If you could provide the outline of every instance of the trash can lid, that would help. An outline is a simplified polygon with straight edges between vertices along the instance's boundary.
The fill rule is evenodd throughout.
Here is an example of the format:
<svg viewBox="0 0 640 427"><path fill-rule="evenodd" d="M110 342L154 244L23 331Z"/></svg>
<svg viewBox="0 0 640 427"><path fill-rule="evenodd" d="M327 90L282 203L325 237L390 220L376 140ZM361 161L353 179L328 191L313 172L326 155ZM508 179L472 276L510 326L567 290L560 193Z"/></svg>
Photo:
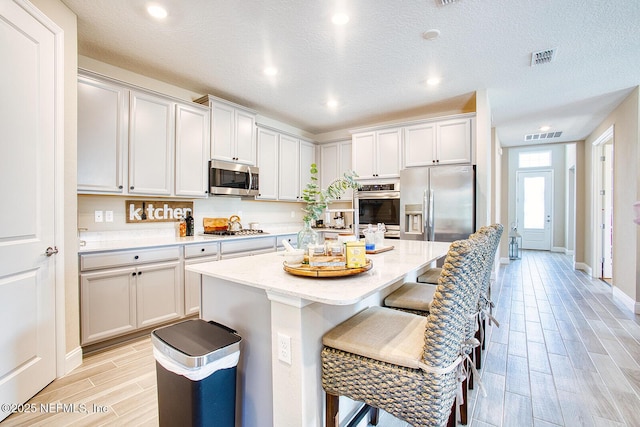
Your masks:
<svg viewBox="0 0 640 427"><path fill-rule="evenodd" d="M152 332L152 341L155 348L176 361L188 367L197 367L219 359L238 350L241 337L232 329L215 322L208 322L201 319L193 319L157 329Z"/></svg>

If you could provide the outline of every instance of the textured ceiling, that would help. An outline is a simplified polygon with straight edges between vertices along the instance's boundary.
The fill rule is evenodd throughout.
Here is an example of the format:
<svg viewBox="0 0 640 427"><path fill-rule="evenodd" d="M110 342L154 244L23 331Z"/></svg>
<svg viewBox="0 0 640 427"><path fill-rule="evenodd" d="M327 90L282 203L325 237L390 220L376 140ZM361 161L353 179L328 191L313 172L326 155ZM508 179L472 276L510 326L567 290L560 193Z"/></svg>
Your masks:
<svg viewBox="0 0 640 427"><path fill-rule="evenodd" d="M272 0L155 0L167 8L169 16L161 23L146 15L147 0L61 0L78 15L79 53L201 94L210 93L253 108L263 114L316 134L423 114L435 108L460 108L476 90L487 90L494 125L504 146L523 144L524 134L538 133L540 125L549 124L552 131L563 131L562 137L549 142L581 140L640 83L640 0L622 0L615 2L580 0L460 0L444 7L436 0ZM556 61L531 68L531 52L557 47ZM334 10L347 10L351 22L340 28L330 22ZM440 29L440 38L428 42L421 35L428 29ZM280 72L272 78L261 74L266 65L276 66ZM438 87L426 87L426 78L440 76L443 82ZM330 96L339 100L340 106L333 112L324 105Z"/></svg>

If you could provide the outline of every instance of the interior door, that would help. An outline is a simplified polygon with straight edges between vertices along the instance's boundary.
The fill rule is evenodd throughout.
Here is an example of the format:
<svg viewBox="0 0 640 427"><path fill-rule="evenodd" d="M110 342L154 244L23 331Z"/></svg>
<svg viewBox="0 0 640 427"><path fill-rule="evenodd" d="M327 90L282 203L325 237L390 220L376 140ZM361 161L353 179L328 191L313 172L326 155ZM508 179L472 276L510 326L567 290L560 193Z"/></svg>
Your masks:
<svg viewBox="0 0 640 427"><path fill-rule="evenodd" d="M54 160L55 124L55 35L25 9L12 1L1 1L0 6L0 55L2 59L0 91L3 95L0 122L2 140L0 146L0 198L3 204L0 214L0 324L0 402L4 404L22 404L54 379L56 374L55 329ZM3 404L0 410L0 421L10 415L11 407Z"/></svg>
<svg viewBox="0 0 640 427"><path fill-rule="evenodd" d="M522 249L551 250L552 213L553 209L552 203L553 199L553 176L550 170L537 171L517 172L517 228L522 237Z"/></svg>

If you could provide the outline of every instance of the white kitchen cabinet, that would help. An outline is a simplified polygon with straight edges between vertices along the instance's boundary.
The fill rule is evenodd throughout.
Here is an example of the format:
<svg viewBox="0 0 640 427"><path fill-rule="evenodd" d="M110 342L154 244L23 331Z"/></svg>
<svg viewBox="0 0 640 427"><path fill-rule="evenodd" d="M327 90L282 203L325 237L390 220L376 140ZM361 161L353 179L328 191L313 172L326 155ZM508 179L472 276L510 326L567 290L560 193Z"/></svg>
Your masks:
<svg viewBox="0 0 640 427"><path fill-rule="evenodd" d="M263 200L277 200L278 196L278 143L279 137L278 133L269 129L258 127L257 132L258 155L259 179L259 195L255 198Z"/></svg>
<svg viewBox="0 0 640 427"><path fill-rule="evenodd" d="M77 89L78 101L77 187L79 192L106 193L123 193L125 184L126 154L128 136L128 113L129 93L128 89L118 85L85 77L79 76Z"/></svg>
<svg viewBox="0 0 640 427"><path fill-rule="evenodd" d="M184 266L219 260L218 259L219 247L218 242L209 242L200 244L186 245L184 248ZM184 291L185 315L198 314L200 309L200 295L201 275L196 273L184 270Z"/></svg>
<svg viewBox="0 0 640 427"><path fill-rule="evenodd" d="M175 150L176 155L175 168L175 195L196 198L206 197L208 193L208 167L210 144L209 109L193 105L176 104L176 127Z"/></svg>
<svg viewBox="0 0 640 427"><path fill-rule="evenodd" d="M352 142L349 140L327 144L320 145L320 159L319 164L321 188L325 189L337 178L343 176L344 173L352 170ZM352 199L353 194L353 190L349 188L342 195L339 199L348 201Z"/></svg>
<svg viewBox="0 0 640 427"><path fill-rule="evenodd" d="M213 96L207 95L195 101L209 106L211 114L211 157L214 159L256 166L256 135L255 122L256 112L246 108Z"/></svg>
<svg viewBox="0 0 640 427"><path fill-rule="evenodd" d="M92 343L132 332L139 329L180 318L184 315L183 270L179 247L171 247L84 254L80 256L81 340L83 345Z"/></svg>
<svg viewBox="0 0 640 427"><path fill-rule="evenodd" d="M300 186L300 143L298 139L282 134L279 135L278 170L278 200L291 201L300 201L300 194L299 190Z"/></svg>
<svg viewBox="0 0 640 427"><path fill-rule="evenodd" d="M310 170L311 164L316 163L316 146L311 142L300 140L299 145L299 177L298 200L303 201L303 190L310 181L311 179L311 174Z"/></svg>
<svg viewBox="0 0 640 427"><path fill-rule="evenodd" d="M81 71L78 80L78 192L94 194L152 195L187 197L206 197L208 178L209 141L208 108L192 103L148 92L127 84Z"/></svg>
<svg viewBox="0 0 640 427"><path fill-rule="evenodd" d="M171 195L173 186L174 116L175 103L165 98L141 92L132 91L130 97L129 150L129 194L158 195Z"/></svg>
<svg viewBox="0 0 640 427"><path fill-rule="evenodd" d="M255 255L273 252L276 250L276 236L265 236L263 237L254 237L246 239L222 241L220 249L220 259L227 259Z"/></svg>
<svg viewBox="0 0 640 427"><path fill-rule="evenodd" d="M442 165L451 164L466 164L471 163L471 118L462 118L423 123L405 127L404 162L405 167Z"/></svg>
<svg viewBox="0 0 640 427"><path fill-rule="evenodd" d="M381 130L357 133L352 136L352 160L353 170L358 174L360 179L383 178L394 178L399 176L400 166L401 128L394 128Z"/></svg>

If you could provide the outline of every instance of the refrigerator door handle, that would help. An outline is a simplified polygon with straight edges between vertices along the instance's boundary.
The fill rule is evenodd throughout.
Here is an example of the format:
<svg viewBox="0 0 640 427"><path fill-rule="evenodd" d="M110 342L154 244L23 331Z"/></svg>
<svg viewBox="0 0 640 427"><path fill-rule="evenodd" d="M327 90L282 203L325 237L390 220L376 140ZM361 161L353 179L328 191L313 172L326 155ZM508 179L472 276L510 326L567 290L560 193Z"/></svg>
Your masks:
<svg viewBox="0 0 640 427"><path fill-rule="evenodd" d="M435 211L434 207L435 193L434 189L429 189L429 212L428 216L429 226L429 235L428 240L434 242L435 238L434 213Z"/></svg>
<svg viewBox="0 0 640 427"><path fill-rule="evenodd" d="M428 240L429 233L428 214L428 189L425 189L423 193L422 208L422 212L421 225L423 237L424 241Z"/></svg>

